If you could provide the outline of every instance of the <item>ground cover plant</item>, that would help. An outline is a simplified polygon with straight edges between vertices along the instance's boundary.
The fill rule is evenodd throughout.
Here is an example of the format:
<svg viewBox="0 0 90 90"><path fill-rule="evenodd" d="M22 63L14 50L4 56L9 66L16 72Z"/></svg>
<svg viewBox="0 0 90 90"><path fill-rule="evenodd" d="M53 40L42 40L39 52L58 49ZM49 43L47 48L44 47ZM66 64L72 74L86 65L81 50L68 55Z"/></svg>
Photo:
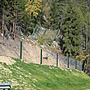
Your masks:
<svg viewBox="0 0 90 90"><path fill-rule="evenodd" d="M61 69L57 67L51 66L40 65L31 63L24 63L22 60L22 63L19 59L11 58L16 61L14 64L10 65L8 65L5 63L0 62L0 83L8 83L6 82L11 81L12 88L10 89L13 90L86 90L90 89L90 77L83 72L82 71L67 69Z"/></svg>

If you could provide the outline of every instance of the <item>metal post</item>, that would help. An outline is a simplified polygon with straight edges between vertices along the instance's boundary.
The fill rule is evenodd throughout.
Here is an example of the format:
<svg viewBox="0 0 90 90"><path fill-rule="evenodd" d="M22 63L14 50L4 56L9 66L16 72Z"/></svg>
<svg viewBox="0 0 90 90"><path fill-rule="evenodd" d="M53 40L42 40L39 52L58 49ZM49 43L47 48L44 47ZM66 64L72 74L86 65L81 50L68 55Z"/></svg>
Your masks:
<svg viewBox="0 0 90 90"><path fill-rule="evenodd" d="M67 68L69 68L69 56L68 54L67 64Z"/></svg>
<svg viewBox="0 0 90 90"><path fill-rule="evenodd" d="M40 60L40 64L42 64L42 48L41 50L41 55Z"/></svg>
<svg viewBox="0 0 90 90"><path fill-rule="evenodd" d="M57 56L56 61L56 65L58 68L58 53Z"/></svg>
<svg viewBox="0 0 90 90"><path fill-rule="evenodd" d="M22 61L22 41L20 41L20 58Z"/></svg>
<svg viewBox="0 0 90 90"><path fill-rule="evenodd" d="M75 69L77 69L77 60L75 60Z"/></svg>

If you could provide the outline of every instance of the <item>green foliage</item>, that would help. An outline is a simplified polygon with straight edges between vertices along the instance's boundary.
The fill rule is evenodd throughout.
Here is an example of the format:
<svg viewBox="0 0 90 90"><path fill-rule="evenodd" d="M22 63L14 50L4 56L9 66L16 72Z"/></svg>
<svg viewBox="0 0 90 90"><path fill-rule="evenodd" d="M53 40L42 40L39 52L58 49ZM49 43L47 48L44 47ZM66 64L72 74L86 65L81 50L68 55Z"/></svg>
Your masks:
<svg viewBox="0 0 90 90"><path fill-rule="evenodd" d="M57 5L54 0L52 0L50 10L50 18L49 23L50 21L50 27L48 28L55 30L55 29L59 29L58 18L57 13L58 13L56 5Z"/></svg>
<svg viewBox="0 0 90 90"><path fill-rule="evenodd" d="M63 42L64 40L63 47L63 51L65 55L68 55L69 53L69 56L74 56L78 54L79 54L79 48L80 42L79 44L80 40L79 41L80 37L80 33L79 35L80 29L80 17L77 12L76 9L77 8L75 8L71 5L72 3L69 5L68 6L66 12L64 16L62 28Z"/></svg>
<svg viewBox="0 0 90 90"><path fill-rule="evenodd" d="M49 41L47 41L47 44L50 46L53 44Z"/></svg>
<svg viewBox="0 0 90 90"><path fill-rule="evenodd" d="M44 43L44 35L43 37L42 35L38 37L38 41L40 44L41 45L45 44Z"/></svg>
<svg viewBox="0 0 90 90"><path fill-rule="evenodd" d="M0 68L0 79L2 82L0 83L8 83L6 82L11 81L11 90L16 90L14 89L21 90L25 90L30 89L35 90L33 89L39 90L37 89L42 90L60 90L58 89L63 90L73 90L71 89L76 90L76 89L79 90L85 90L90 88L90 77L83 72L81 71L66 69L61 69L57 67L51 66L37 65L39 64L26 63L22 62L18 59L16 59L12 58L17 62L15 64L11 65L4 64L0 62L0 66L3 66L1 67Z"/></svg>
<svg viewBox="0 0 90 90"><path fill-rule="evenodd" d="M42 0L27 0L27 2L25 6L25 11L27 11L27 14L31 16L32 14L35 18L36 17L38 16L38 12L41 12L41 6Z"/></svg>
<svg viewBox="0 0 90 90"><path fill-rule="evenodd" d="M89 41L87 48L87 52L90 53L90 43Z"/></svg>
<svg viewBox="0 0 90 90"><path fill-rule="evenodd" d="M88 54L87 55L86 50L83 50L78 57L77 55L76 58L76 59L83 62L84 61L88 59L89 56L90 58L90 54Z"/></svg>

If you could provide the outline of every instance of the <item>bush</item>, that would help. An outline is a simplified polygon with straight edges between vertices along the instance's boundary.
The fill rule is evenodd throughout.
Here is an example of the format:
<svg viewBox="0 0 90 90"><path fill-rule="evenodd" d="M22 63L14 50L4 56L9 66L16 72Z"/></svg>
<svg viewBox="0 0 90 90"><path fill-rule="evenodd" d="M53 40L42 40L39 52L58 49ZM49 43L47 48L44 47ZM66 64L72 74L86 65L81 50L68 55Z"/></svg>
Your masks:
<svg viewBox="0 0 90 90"><path fill-rule="evenodd" d="M39 44L42 45L44 44L44 36L39 36L38 39Z"/></svg>

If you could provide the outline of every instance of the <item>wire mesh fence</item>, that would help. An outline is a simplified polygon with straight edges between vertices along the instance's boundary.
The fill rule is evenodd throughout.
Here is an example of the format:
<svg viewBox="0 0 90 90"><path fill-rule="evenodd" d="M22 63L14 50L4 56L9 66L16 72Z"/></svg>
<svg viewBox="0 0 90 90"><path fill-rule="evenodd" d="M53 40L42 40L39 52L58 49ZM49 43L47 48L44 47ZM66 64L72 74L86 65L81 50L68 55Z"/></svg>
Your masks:
<svg viewBox="0 0 90 90"><path fill-rule="evenodd" d="M68 57L59 55L59 59L60 65L61 65L65 68L68 68L68 62L69 64L69 68L74 69L82 70L82 62L80 61L74 60L76 59L69 58L69 62L68 59Z"/></svg>
<svg viewBox="0 0 90 90"><path fill-rule="evenodd" d="M49 61L50 57L49 59L50 56L54 58L53 59L50 64L56 66L57 66L57 63L58 65L58 66L64 68L68 68L82 70L82 62L76 60L65 56L59 55L58 54L58 64L57 62L57 54L49 51L50 50L47 50L47 54L49 54L48 59L46 62L44 58L44 60L42 59L42 63L45 64L45 62L49 63ZM58 36L60 32L59 30L52 30L45 28L42 27L38 25L37 24L32 35L32 38L38 40L38 37L43 36L44 36L44 40L46 41L50 41L57 40L59 37ZM42 53L42 57L43 59L43 55L46 56L43 54Z"/></svg>
<svg viewBox="0 0 90 90"><path fill-rule="evenodd" d="M52 41L58 38L56 37L59 35L57 35L59 32L59 30L52 30L45 28L42 27L38 25L37 24L33 32L32 37L34 39L38 39L39 36L43 36L46 41Z"/></svg>
<svg viewBox="0 0 90 90"><path fill-rule="evenodd" d="M25 61L26 62L39 64L48 65L57 66L63 68L68 68L68 57L58 54L58 58L57 59L57 54L48 50L48 49L46 50L42 49L42 52L41 51L41 49L37 46L31 45L33 44L29 44L26 42L22 42L22 44L19 43L22 41L12 40L11 39L9 40L3 39L5 40L0 41L0 55L4 55L21 59ZM82 70L82 62L76 60L71 58L69 58L69 68L74 69ZM41 52L42 53L42 56L43 57L41 57ZM41 58L42 58L42 64L41 62ZM19 48L22 47L21 49ZM21 50L22 48L22 52Z"/></svg>
<svg viewBox="0 0 90 90"><path fill-rule="evenodd" d="M0 37L0 55L8 56L13 57L19 58L20 54L19 56L20 50L20 41L9 39L8 41L5 37L4 39Z"/></svg>
<svg viewBox="0 0 90 90"><path fill-rule="evenodd" d="M58 67L61 67L61 68L68 68L68 64L69 64L69 67L70 69L77 69L77 70L81 70L82 71L82 62L81 61L78 61L69 57L69 61L68 61L68 57L67 56L63 56L63 55L58 54L58 58L57 58L57 54L56 53L50 52L48 51L47 53L49 53L54 58L53 60L55 62L55 66L57 66L57 62L58 62ZM58 60L57 60L58 59Z"/></svg>

